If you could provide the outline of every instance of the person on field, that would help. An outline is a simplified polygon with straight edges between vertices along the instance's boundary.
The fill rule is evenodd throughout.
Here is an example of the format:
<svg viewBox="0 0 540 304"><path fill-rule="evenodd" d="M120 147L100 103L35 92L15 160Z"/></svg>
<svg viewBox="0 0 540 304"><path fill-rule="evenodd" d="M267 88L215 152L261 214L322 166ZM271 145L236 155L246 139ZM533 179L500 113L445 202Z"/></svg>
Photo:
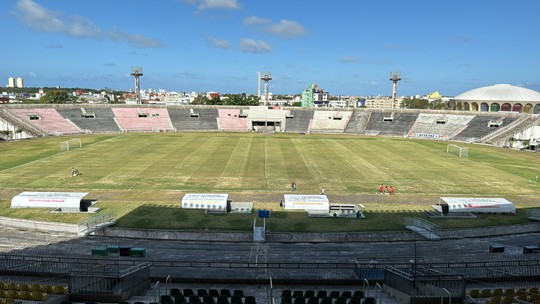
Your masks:
<svg viewBox="0 0 540 304"><path fill-rule="evenodd" d="M323 186L321 189L321 195L325 195L325 189Z"/></svg>
<svg viewBox="0 0 540 304"><path fill-rule="evenodd" d="M382 194L384 190L383 184L380 184L379 190L380 194Z"/></svg>
<svg viewBox="0 0 540 304"><path fill-rule="evenodd" d="M76 168L72 167L71 172L72 177L75 177L79 175L79 172Z"/></svg>
<svg viewBox="0 0 540 304"><path fill-rule="evenodd" d="M384 193L389 193L389 189L388 185L386 185L384 191Z"/></svg>
<svg viewBox="0 0 540 304"><path fill-rule="evenodd" d="M390 193L392 196L395 192L395 188L392 186L390 186Z"/></svg>
<svg viewBox="0 0 540 304"><path fill-rule="evenodd" d="M291 185L293 193L295 191L296 191L297 186L295 181L293 181Z"/></svg>

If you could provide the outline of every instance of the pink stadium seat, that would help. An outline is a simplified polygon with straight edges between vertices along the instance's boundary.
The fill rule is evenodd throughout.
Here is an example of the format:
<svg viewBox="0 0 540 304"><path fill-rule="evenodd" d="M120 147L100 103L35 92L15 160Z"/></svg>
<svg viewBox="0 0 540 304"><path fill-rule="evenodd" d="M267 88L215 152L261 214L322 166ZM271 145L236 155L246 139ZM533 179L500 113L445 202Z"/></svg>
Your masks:
<svg viewBox="0 0 540 304"><path fill-rule="evenodd" d="M47 131L55 135L74 134L81 133L81 130L64 118L53 108L32 108L28 109L12 109L11 111L22 119ZM36 116L40 119L31 119L31 116Z"/></svg>
<svg viewBox="0 0 540 304"><path fill-rule="evenodd" d="M248 118L240 118L240 109L218 109L219 115L219 125L222 130L229 131L248 131Z"/></svg>
<svg viewBox="0 0 540 304"><path fill-rule="evenodd" d="M122 130L129 131L163 131L174 130L167 109L163 108L112 108L114 115Z"/></svg>

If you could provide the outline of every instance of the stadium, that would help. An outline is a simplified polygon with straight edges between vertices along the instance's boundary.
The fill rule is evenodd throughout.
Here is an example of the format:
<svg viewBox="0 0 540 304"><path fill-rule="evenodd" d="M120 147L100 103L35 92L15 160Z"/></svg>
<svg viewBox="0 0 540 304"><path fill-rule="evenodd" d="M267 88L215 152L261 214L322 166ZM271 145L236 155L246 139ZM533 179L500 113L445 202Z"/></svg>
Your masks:
<svg viewBox="0 0 540 304"><path fill-rule="evenodd" d="M498 111L491 102L486 109L479 97L464 93L460 100L471 100L471 111L384 110L259 107L124 105L12 105L0 107L0 129L9 130L11 141L2 142L0 173L5 247L2 254L2 299L49 302L129 302L249 304L469 303L539 303L538 278L540 274L538 200L540 162L536 147L539 115L506 111L505 102ZM505 214L453 211L453 207L501 197L516 205ZM43 198L27 198L33 192L50 192L47 202L63 199L58 193L80 194L72 205L31 208L30 202L44 202ZM182 198L208 194L225 201L223 207L185 208ZM292 194L309 198L293 204L314 204L310 196L328 198L324 214L305 207L287 211ZM395 195L379 190L379 184L395 187ZM462 198L461 202L446 201L446 208L439 199ZM537 109L532 103L519 109ZM440 212L431 207L439 202Z"/></svg>

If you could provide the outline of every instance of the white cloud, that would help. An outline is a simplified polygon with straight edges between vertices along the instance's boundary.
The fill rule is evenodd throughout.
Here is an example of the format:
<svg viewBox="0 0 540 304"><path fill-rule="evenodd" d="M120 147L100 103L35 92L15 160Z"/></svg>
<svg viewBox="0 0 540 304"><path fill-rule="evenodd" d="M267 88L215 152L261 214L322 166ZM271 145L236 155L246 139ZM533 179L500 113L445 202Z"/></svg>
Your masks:
<svg viewBox="0 0 540 304"><path fill-rule="evenodd" d="M53 44L51 45L50 45L46 48L53 49L61 49L64 47L60 44Z"/></svg>
<svg viewBox="0 0 540 304"><path fill-rule="evenodd" d="M182 0L186 3L197 6L197 8L201 10L218 9L230 9L234 10L240 8L240 6L237 1L238 0Z"/></svg>
<svg viewBox="0 0 540 304"><path fill-rule="evenodd" d="M341 64L342 63L356 63L360 62L360 58L356 56L345 56L340 59Z"/></svg>
<svg viewBox="0 0 540 304"><path fill-rule="evenodd" d="M364 85L367 86L373 86L371 87L379 86L379 83L377 81L373 80L366 80L365 82L364 80Z"/></svg>
<svg viewBox="0 0 540 304"><path fill-rule="evenodd" d="M305 35L305 30L303 26L293 21L285 20L281 20L279 23L271 25L266 28L266 31L273 34L283 38L292 38L301 36Z"/></svg>
<svg viewBox="0 0 540 304"><path fill-rule="evenodd" d="M131 34L127 33L117 30L112 30L108 32L108 37L114 41L121 40L119 41L124 41L138 48L154 48L162 46L161 42L157 39L147 38L141 35L137 34Z"/></svg>
<svg viewBox="0 0 540 304"><path fill-rule="evenodd" d="M270 19L260 18L255 16L251 16L246 18L245 18L243 22L244 26L248 26L265 24L269 24L273 21Z"/></svg>
<svg viewBox="0 0 540 304"><path fill-rule="evenodd" d="M161 42L157 39L147 38L141 35L125 33L117 30L112 30L103 35L102 30L97 27L95 23L91 20L82 16L73 15L68 18L62 18L61 13L49 10L32 0L18 0L16 5L15 14L25 25L34 30L42 32L52 32L66 34L75 37L102 38L104 36L115 41L120 40L128 43L138 48L146 48L161 47Z"/></svg>
<svg viewBox="0 0 540 304"><path fill-rule="evenodd" d="M58 13L53 12L48 10L36 3L31 0L19 0L16 5L16 14L23 23L32 28L36 30L48 32L61 32L65 27L64 23L61 19L57 18Z"/></svg>
<svg viewBox="0 0 540 304"><path fill-rule="evenodd" d="M243 24L245 26L252 26L257 27L268 33L275 35L282 38L294 38L304 36L306 32L304 27L300 24L296 22L288 20L280 20L279 23L272 23L272 20L270 19L261 18L256 16L251 16L244 19Z"/></svg>
<svg viewBox="0 0 540 304"><path fill-rule="evenodd" d="M259 53L272 52L272 47L265 42L260 40L258 41L246 38L241 40L240 47L241 51L247 53Z"/></svg>
<svg viewBox="0 0 540 304"><path fill-rule="evenodd" d="M210 36L209 38L208 36L208 42L215 47L220 48L225 48L223 49L230 48L231 44L230 42L226 40L220 39Z"/></svg>
<svg viewBox="0 0 540 304"><path fill-rule="evenodd" d="M95 25L93 21L80 16L73 16L70 23L68 24L67 33L73 36L80 37L98 37L101 32L99 28Z"/></svg>

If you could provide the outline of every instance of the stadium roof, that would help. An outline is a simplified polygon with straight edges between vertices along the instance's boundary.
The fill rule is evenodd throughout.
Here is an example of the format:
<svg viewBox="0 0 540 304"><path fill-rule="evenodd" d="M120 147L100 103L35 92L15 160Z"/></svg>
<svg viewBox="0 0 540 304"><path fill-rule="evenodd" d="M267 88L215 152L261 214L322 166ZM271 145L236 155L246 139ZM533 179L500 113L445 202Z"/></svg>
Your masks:
<svg viewBox="0 0 540 304"><path fill-rule="evenodd" d="M525 88L514 86L507 84L494 84L496 85L482 87L471 90L458 95L453 99L456 100L481 101L503 101L536 102L540 102L540 93L536 91Z"/></svg>

